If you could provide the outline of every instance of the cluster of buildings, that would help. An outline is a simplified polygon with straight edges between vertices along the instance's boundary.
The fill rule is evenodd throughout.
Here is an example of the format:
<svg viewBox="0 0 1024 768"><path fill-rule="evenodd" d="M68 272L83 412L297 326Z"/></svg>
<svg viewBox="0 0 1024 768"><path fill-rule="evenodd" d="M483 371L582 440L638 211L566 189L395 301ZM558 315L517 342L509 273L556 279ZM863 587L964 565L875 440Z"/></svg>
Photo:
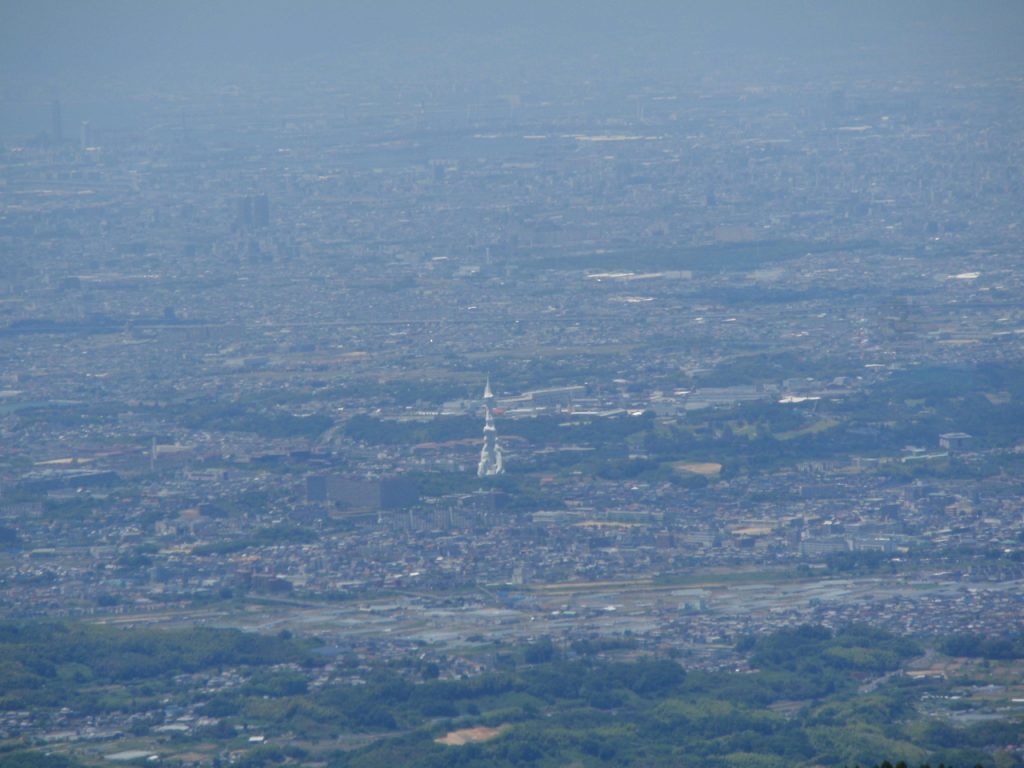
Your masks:
<svg viewBox="0 0 1024 768"><path fill-rule="evenodd" d="M895 404L942 424L911 446L881 445L887 386L910 370L1021 366L1024 319L1020 229L1022 125L1003 106L1018 85L995 79L963 88L907 81L905 99L870 83L782 89L772 94L644 91L642 111L627 94L607 93L607 109L586 117L578 101L517 96L515 109L482 109L455 116L448 104L391 92L243 135L226 130L212 105L198 104L187 124L113 130L97 114L81 143L65 138L57 108L48 135L5 137L0 145L0 598L11 615L187 617L214 602L272 595L325 613L316 630L346 643L373 633L457 647L475 637L618 634L720 655L731 637L798 621L866 621L908 632L1018 629L1021 534L1020 436L974 435L923 394ZM828 431L877 406L879 424L862 416L857 450L811 453L748 472L715 440L755 441L784 409L792 426L770 433L777 444ZM1019 395L1009 386L965 393L1015 414ZM651 444L690 431L694 447L665 462ZM771 594L728 585L730 572L768 574ZM236 118L264 107L239 103Z"/></svg>

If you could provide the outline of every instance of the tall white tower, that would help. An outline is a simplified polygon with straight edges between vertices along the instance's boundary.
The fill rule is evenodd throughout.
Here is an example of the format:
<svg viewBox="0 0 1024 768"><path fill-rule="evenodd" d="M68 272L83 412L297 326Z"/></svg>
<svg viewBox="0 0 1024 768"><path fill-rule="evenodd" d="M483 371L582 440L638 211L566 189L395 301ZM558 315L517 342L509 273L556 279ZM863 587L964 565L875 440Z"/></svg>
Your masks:
<svg viewBox="0 0 1024 768"><path fill-rule="evenodd" d="M495 400L488 377L483 396L485 412L485 424L483 432L483 440L477 474L481 477L499 475L503 473L503 463L501 450L497 442L497 437L493 414Z"/></svg>

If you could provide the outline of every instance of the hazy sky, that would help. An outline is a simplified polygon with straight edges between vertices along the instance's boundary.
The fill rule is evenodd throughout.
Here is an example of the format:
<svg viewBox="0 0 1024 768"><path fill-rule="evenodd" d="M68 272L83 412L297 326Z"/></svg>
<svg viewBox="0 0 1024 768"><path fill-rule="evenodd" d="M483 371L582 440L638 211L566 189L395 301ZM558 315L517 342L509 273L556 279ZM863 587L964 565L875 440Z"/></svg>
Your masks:
<svg viewBox="0 0 1024 768"><path fill-rule="evenodd" d="M293 66L350 75L365 65L390 67L397 76L414 76L435 61L447 62L439 72L467 78L494 71L529 82L543 80L545 72L563 68L584 79L594 61L598 71L638 69L671 74L671 70L732 61L782 58L809 70L865 67L865 71L898 73L918 66L933 73L948 64L1021 73L1024 32L1024 1L957 2L930 0L827 2L823 0L772 0L737 2L487 2L386 2L330 2L297 0L0 0L0 100L43 98L48 91L70 97L90 91L130 93L151 88L215 89L238 80L269 81Z"/></svg>

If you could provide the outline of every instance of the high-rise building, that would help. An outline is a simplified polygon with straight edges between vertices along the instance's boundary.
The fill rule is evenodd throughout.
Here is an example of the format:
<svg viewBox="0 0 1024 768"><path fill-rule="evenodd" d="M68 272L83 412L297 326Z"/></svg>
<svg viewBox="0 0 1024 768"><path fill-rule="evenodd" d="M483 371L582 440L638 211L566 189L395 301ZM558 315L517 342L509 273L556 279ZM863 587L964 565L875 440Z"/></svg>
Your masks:
<svg viewBox="0 0 1024 768"><path fill-rule="evenodd" d="M483 442L477 474L481 477L499 475L503 473L503 462L501 450L497 440L497 435L494 420L494 408L495 400L488 377L483 395L485 414L485 424L483 432Z"/></svg>
<svg viewBox="0 0 1024 768"><path fill-rule="evenodd" d="M237 226L244 229L251 228L253 221L253 201L251 196L245 196L238 199L237 214Z"/></svg>
<svg viewBox="0 0 1024 768"><path fill-rule="evenodd" d="M268 227L270 222L269 209L269 201L266 193L253 197L252 208L252 214L253 224L257 227Z"/></svg>
<svg viewBox="0 0 1024 768"><path fill-rule="evenodd" d="M61 112L61 108L59 100L55 99L52 103L51 108L51 140L55 143L61 143L63 139L63 128Z"/></svg>
<svg viewBox="0 0 1024 768"><path fill-rule="evenodd" d="M269 200L266 194L244 196L238 199L238 204L236 226L241 229L264 228L270 224L269 205Z"/></svg>
<svg viewBox="0 0 1024 768"><path fill-rule="evenodd" d="M85 120L80 123L79 141L80 149L85 150L91 148L93 141L92 130L90 121Z"/></svg>

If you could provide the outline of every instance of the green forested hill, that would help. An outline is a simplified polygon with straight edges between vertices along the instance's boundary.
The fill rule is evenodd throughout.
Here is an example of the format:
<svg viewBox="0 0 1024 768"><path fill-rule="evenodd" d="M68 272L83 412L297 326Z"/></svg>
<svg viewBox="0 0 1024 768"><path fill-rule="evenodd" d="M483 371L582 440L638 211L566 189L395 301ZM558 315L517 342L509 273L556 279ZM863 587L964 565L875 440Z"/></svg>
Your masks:
<svg viewBox="0 0 1024 768"><path fill-rule="evenodd" d="M222 630L119 629L53 622L0 623L0 718L19 710L37 721L98 716L123 725L124 735L103 747L74 743L59 752L75 761L94 762L104 754L130 748L160 754L164 765L182 760L231 761L246 768L280 764L356 768L412 766L580 766L690 766L736 768L747 766L875 765L884 760L948 766L1016 765L1013 750L1024 732L1020 713L957 726L941 713L923 711L922 701L947 699L953 681L915 679L895 673L924 651L918 643L862 626L834 633L822 627L805 626L740 641L739 650L749 654L751 672L687 671L674 660L646 655L612 661L589 652L559 651L550 641L499 652L501 670L463 679L438 679L438 667L417 657L369 665L354 657L330 659L305 641ZM29 749L42 734L13 733L0 742L0 768L64 768L67 758ZM472 728L481 741L455 746L437 742L447 734ZM174 718L183 727L162 728ZM266 741L249 742L255 732Z"/></svg>

